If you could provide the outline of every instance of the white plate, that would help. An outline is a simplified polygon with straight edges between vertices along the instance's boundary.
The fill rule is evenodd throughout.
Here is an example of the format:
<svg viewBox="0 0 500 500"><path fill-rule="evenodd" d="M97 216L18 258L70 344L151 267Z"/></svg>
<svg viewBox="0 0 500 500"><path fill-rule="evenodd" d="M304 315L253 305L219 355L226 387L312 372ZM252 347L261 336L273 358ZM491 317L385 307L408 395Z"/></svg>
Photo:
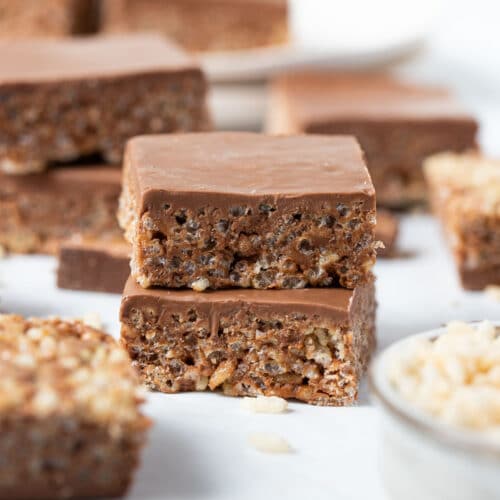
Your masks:
<svg viewBox="0 0 500 500"><path fill-rule="evenodd" d="M254 415L241 410L239 399L210 394L184 394L174 395L150 394L145 410L156 422L130 495L130 499L221 500L289 499L385 500L378 474L377 449L377 413L363 395L357 408L320 408L297 403L291 404L291 412L283 415ZM415 253L415 257L395 260L380 260L377 264L378 324L379 346L383 347L392 341L417 332L432 329L452 319L470 320L483 319L500 320L500 304L488 298L482 293L466 293L459 288L453 264L441 238L441 232L435 221L427 216L406 216L402 229L402 249ZM0 309L30 315L82 316L90 311L100 314L109 332L117 337L119 331L118 314L120 299L117 295L65 291L54 288L56 261L49 257L32 256L0 259ZM247 434L255 431L275 432L286 438L295 451L289 455L264 455L247 446Z"/></svg>
<svg viewBox="0 0 500 500"><path fill-rule="evenodd" d="M439 11L441 0L422 0L418 2L399 0L349 0L290 0L290 28L292 41L289 45L247 50L200 54L202 65L212 81L234 81L263 79L280 72L312 67L343 69L364 69L385 65L413 53L422 43Z"/></svg>
<svg viewBox="0 0 500 500"><path fill-rule="evenodd" d="M214 53L201 56L201 63L210 81L226 82L258 80L270 77L278 73L287 71L319 67L323 69L347 69L355 70L366 69L389 64L413 53L420 46L421 38L402 41L393 45L375 45L371 47L340 50L330 49L310 49L296 45L241 51Z"/></svg>

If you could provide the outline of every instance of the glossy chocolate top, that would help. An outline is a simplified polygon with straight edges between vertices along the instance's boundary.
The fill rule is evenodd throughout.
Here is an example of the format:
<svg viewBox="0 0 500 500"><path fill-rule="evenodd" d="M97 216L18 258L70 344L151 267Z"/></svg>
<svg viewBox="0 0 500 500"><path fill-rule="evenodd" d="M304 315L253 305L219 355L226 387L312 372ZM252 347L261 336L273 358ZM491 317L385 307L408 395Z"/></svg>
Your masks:
<svg viewBox="0 0 500 500"><path fill-rule="evenodd" d="M363 158L363 154L356 140L348 136L271 136L262 134L234 132L216 132L195 134L142 136L132 139L127 146L125 162L129 171L129 180L142 210L168 200L174 201L187 207L212 203L219 207L234 202L250 202L265 199L278 205L302 199L324 203L356 198L374 201L374 189Z"/></svg>
<svg viewBox="0 0 500 500"><path fill-rule="evenodd" d="M359 298L357 294L365 294L372 293L373 289L372 285L368 285L352 290L333 288L315 288L268 290L246 289L229 289L205 292L200 293L192 290L144 289L137 284L133 277L129 277L124 289L121 310L121 319L126 318L133 309L147 308L153 305L161 307L166 314L173 310L181 310L193 308L204 310L210 315L245 309L258 312L266 312L275 315L278 320L280 314L302 313L317 314L334 320L343 322L349 319L354 300Z"/></svg>
<svg viewBox="0 0 500 500"><path fill-rule="evenodd" d="M432 86L408 84L388 75L375 73L339 74L327 73L303 73L279 77L274 84L274 90L287 108L287 114L299 131L310 125L324 122L354 119L381 120L468 120L475 121L446 89Z"/></svg>
<svg viewBox="0 0 500 500"><path fill-rule="evenodd" d="M85 37L54 40L6 40L0 42L0 85L13 84L24 84L81 79L86 80L143 74L200 70L192 59L178 48L158 35L149 34L131 35Z"/></svg>

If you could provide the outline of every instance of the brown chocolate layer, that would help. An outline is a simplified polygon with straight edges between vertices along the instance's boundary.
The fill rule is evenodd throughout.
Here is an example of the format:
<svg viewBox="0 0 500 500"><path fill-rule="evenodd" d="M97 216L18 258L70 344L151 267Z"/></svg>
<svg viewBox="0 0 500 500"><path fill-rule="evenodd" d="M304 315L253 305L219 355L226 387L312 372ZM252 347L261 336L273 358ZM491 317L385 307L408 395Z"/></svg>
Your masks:
<svg viewBox="0 0 500 500"><path fill-rule="evenodd" d="M303 73L281 76L273 83L271 105L269 109L268 130L275 133L351 134L357 137L366 155L368 165L377 193L377 200L381 205L399 206L423 200L425 196L425 186L421 166L426 157L441 151L463 151L476 148L477 123L447 90L429 86L408 84L386 75L376 74Z"/></svg>
<svg viewBox="0 0 500 500"><path fill-rule="evenodd" d="M143 136L130 140L127 146L127 161L131 164L135 182L134 191L140 200L138 204L142 212L149 210L159 215L165 212L165 200L187 208L195 208L212 203L221 208L225 208L235 203L254 203L265 198L279 209L283 209L303 198L309 205L364 200L369 208L374 206L374 190L358 143L353 137L289 136L272 136L250 133L219 133Z"/></svg>
<svg viewBox="0 0 500 500"><path fill-rule="evenodd" d="M122 236L116 218L122 175L121 168L99 165L55 168L41 174L34 174L23 176L11 176L0 173L0 244L10 251L16 253L55 253L61 240L71 237L75 233L107 239L112 239Z"/></svg>
<svg viewBox="0 0 500 500"><path fill-rule="evenodd" d="M133 246L132 273L143 286L210 288L246 287L263 288L302 288L306 286L342 286L353 288L367 280L374 261L376 244L373 238L375 218L375 193L358 144L353 137L297 136L267 136L262 134L222 132L199 134L144 136L132 139L127 145L123 190L120 205L120 222Z"/></svg>
<svg viewBox="0 0 500 500"><path fill-rule="evenodd" d="M151 307L157 308L162 307L168 315L168 309L174 307L180 310L187 311L195 305L210 317L211 333L214 334L218 328L218 315L223 314L234 314L243 309L252 311L281 314L295 309L338 322L345 322L349 320L352 303L358 291L343 289L308 288L296 290L272 290L238 289L220 290L201 293L190 290L144 289L137 284L131 276L127 281L123 294L121 313L122 318L133 314L133 310Z"/></svg>
<svg viewBox="0 0 500 500"><path fill-rule="evenodd" d="M74 238L63 242L60 247L58 257L57 286L66 289L116 293L122 292L130 272L130 245L124 241L106 241L91 239Z"/></svg>

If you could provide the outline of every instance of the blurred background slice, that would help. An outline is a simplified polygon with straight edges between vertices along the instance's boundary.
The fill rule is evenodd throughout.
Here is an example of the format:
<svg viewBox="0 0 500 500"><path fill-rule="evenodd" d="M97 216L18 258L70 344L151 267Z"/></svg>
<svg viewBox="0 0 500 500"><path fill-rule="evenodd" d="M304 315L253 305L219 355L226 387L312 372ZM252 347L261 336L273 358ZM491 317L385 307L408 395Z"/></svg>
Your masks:
<svg viewBox="0 0 500 500"><path fill-rule="evenodd" d="M239 50L283 44L288 41L288 9L287 0L101 0L100 23L102 32L115 32L154 31L162 33L170 37L186 49L193 51L218 51Z"/></svg>
<svg viewBox="0 0 500 500"><path fill-rule="evenodd" d="M0 38L57 37L88 33L97 30L97 14L98 0L0 0Z"/></svg>

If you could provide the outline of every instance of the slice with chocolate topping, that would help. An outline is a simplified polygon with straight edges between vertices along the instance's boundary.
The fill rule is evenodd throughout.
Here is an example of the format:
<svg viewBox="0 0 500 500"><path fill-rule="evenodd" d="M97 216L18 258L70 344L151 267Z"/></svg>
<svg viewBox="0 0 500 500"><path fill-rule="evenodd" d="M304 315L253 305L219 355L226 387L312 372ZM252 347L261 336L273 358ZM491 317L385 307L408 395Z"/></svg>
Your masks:
<svg viewBox="0 0 500 500"><path fill-rule="evenodd" d="M165 132L206 130L210 125L205 101L206 85L200 66L178 48L159 36L143 35L104 36L58 40L0 41L0 100L3 104L0 108L0 171L10 174L24 174L45 170L51 163L72 161L89 155L100 154L106 163L121 164L123 148L128 138L140 134Z"/></svg>
<svg viewBox="0 0 500 500"><path fill-rule="evenodd" d="M119 212L120 222L132 247L132 274L143 287L189 287L200 290L236 287L268 289L341 286L351 289L370 280L370 271L375 261L377 244L374 239L375 219L375 192L359 146L353 137L299 136L273 136L251 133L218 132L212 133L141 136L130 140L126 150L124 183Z"/></svg>
<svg viewBox="0 0 500 500"><path fill-rule="evenodd" d="M357 398L359 382L375 345L375 308L374 285L370 282L353 290L308 288L299 290L223 290L200 293L189 290L142 289L131 277L125 288L121 306L122 340L147 387L169 393L183 391L219 390L230 396L276 396L301 400L312 404L337 406L352 404Z"/></svg>

